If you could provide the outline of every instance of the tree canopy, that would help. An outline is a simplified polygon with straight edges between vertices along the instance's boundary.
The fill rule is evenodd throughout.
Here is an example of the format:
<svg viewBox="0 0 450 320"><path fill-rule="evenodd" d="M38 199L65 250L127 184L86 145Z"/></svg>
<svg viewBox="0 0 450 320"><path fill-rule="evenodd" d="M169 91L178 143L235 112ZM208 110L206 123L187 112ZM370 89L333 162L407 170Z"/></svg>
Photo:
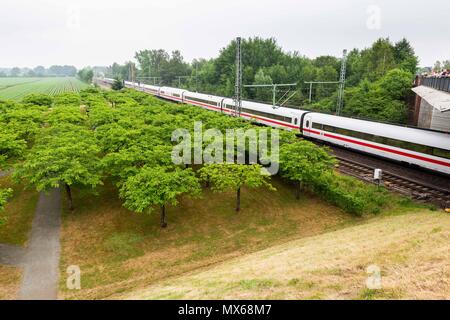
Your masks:
<svg viewBox="0 0 450 320"><path fill-rule="evenodd" d="M166 207L168 204L177 205L179 196L185 194L195 196L200 194L200 186L197 178L191 169L186 169L162 167L158 166L154 167L145 166L139 170L137 174L128 178L123 184L120 189L120 195L124 200L124 206L129 209L136 212L142 212L146 211L150 213L154 206L159 206L161 210L160 219L161 228L167 227L166 216Z"/></svg>
<svg viewBox="0 0 450 320"><path fill-rule="evenodd" d="M88 186L92 188L101 183L101 179L100 162L98 157L99 149L94 138L93 133L85 128L67 123L62 125L57 126L46 129L38 139L33 147L27 154L24 161L18 164L15 169L13 176L20 180L25 179L35 186L38 191L44 191L62 186L66 188L70 208L73 209L71 186Z"/></svg>
<svg viewBox="0 0 450 320"><path fill-rule="evenodd" d="M303 140L300 140L290 144L283 144L280 149L279 159L282 176L290 180L297 182L297 191L296 195L299 199L301 189L304 184L313 184L320 176L326 172L330 172L336 162L334 158L323 148L319 148L311 142Z"/></svg>

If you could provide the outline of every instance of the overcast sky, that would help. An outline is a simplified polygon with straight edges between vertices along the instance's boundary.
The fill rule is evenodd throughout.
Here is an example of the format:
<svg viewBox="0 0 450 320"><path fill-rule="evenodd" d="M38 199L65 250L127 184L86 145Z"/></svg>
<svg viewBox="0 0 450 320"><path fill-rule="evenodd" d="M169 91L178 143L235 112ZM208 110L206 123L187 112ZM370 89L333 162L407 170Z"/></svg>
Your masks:
<svg viewBox="0 0 450 320"><path fill-rule="evenodd" d="M164 48L168 51L179 49L188 61L201 57L213 57L236 36L248 36L275 37L282 48L288 51L298 51L302 54L311 57L327 54L340 56L343 48L364 48L380 37L390 37L394 42L406 36L415 49L422 66L431 66L437 60L450 59L450 41L449 4L448 0L302 0L125 0L0 0L0 67L33 67L37 65L70 64L80 67L88 65L109 65L116 61L121 63L132 58L136 50Z"/></svg>

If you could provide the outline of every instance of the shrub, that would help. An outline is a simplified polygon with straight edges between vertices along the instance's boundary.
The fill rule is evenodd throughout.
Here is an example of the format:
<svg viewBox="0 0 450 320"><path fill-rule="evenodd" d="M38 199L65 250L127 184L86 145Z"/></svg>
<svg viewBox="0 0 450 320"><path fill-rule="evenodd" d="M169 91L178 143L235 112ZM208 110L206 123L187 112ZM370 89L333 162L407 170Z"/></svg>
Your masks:
<svg viewBox="0 0 450 320"><path fill-rule="evenodd" d="M123 85L123 81L121 79L117 78L116 78L113 83L111 88L116 91L120 90L124 87Z"/></svg>
<svg viewBox="0 0 450 320"><path fill-rule="evenodd" d="M338 206L346 212L360 216L364 213L376 213L380 212L382 207L386 205L388 201L388 196L387 191L383 188L379 188L375 186L369 186L351 177L341 176L334 173L328 173L323 175L322 175L320 179L317 179L313 187L314 192L321 195L323 197L328 201Z"/></svg>
<svg viewBox="0 0 450 320"><path fill-rule="evenodd" d="M46 106L50 107L52 105L53 101L52 97L48 95L44 94L29 94L22 99L22 103L27 104L42 106Z"/></svg>

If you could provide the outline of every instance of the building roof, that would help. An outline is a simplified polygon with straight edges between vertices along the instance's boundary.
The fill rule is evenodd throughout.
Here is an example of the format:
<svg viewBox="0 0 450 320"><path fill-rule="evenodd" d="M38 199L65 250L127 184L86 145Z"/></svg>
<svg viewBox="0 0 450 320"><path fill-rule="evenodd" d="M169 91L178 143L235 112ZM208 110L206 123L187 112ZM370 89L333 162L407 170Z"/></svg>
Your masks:
<svg viewBox="0 0 450 320"><path fill-rule="evenodd" d="M445 112L450 111L450 94L443 91L438 90L425 86L421 85L416 87L412 88L412 92L413 91L423 99L425 100L432 106L441 112Z"/></svg>

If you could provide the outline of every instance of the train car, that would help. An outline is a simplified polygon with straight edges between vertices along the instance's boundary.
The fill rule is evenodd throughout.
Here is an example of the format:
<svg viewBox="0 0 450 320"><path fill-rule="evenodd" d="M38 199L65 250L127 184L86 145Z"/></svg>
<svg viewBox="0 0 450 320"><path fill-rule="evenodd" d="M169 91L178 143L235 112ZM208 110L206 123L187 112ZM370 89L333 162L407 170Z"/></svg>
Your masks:
<svg viewBox="0 0 450 320"><path fill-rule="evenodd" d="M144 92L146 92L155 96L159 96L160 88L159 86L148 85L146 84L142 84L141 86L141 90Z"/></svg>
<svg viewBox="0 0 450 320"><path fill-rule="evenodd" d="M134 82L128 81L124 81L124 86L127 88L137 89L139 86L139 84Z"/></svg>
<svg viewBox="0 0 450 320"><path fill-rule="evenodd" d="M160 87L159 94L159 96L165 99L166 99L182 103L183 101L183 94L188 91L182 89L167 87Z"/></svg>
<svg viewBox="0 0 450 320"><path fill-rule="evenodd" d="M422 167L431 170L438 171L443 173L450 174L450 134L415 128L405 127L325 114L315 113L310 112L305 115L302 130L304 136L324 141L328 143L359 151L381 157Z"/></svg>
<svg viewBox="0 0 450 320"><path fill-rule="evenodd" d="M105 85L112 85L114 83L114 79L106 78L100 79L100 78L96 80L96 81L100 82Z"/></svg>
<svg viewBox="0 0 450 320"><path fill-rule="evenodd" d="M211 110L220 112L222 109L222 101L226 98L216 96L199 93L187 91L184 93L183 100L184 103L202 107Z"/></svg>
<svg viewBox="0 0 450 320"><path fill-rule="evenodd" d="M272 105L247 101L243 100L241 104L241 117L252 120L265 125L291 130L300 130L300 124L302 116L307 111L281 107L273 108ZM235 108L234 100L228 98L223 100L222 107L225 113L233 113Z"/></svg>

